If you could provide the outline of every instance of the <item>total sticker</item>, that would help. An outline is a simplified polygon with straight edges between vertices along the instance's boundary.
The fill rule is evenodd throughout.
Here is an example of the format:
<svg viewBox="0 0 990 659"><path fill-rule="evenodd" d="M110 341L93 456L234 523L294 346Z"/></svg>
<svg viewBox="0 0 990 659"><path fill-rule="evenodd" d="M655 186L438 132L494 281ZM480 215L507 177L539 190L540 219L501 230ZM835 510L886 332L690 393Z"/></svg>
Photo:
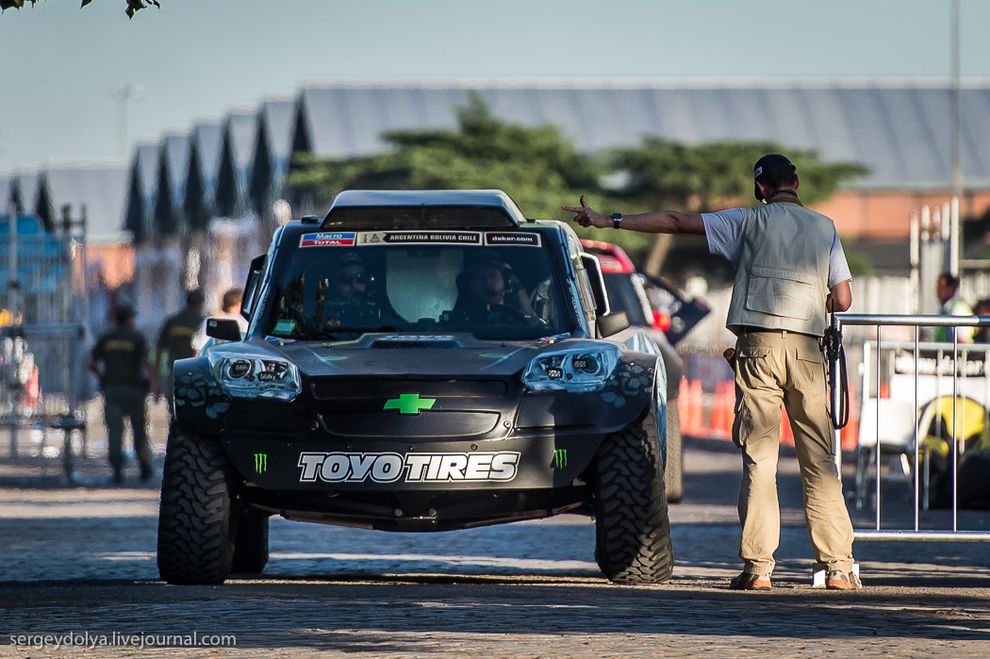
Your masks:
<svg viewBox="0 0 990 659"><path fill-rule="evenodd" d="M356 232L323 232L319 233L309 233L301 235L300 248L311 247L325 247L348 246L354 246L356 242Z"/></svg>

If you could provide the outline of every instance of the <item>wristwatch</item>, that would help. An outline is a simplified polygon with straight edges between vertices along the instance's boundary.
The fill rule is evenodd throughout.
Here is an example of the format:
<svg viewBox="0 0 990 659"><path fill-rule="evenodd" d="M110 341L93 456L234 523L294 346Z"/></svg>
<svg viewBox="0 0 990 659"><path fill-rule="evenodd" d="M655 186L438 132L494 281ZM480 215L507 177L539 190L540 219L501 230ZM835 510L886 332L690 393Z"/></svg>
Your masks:
<svg viewBox="0 0 990 659"><path fill-rule="evenodd" d="M617 212L612 214L611 215L612 225L613 229L621 229L621 223L623 219L623 215Z"/></svg>

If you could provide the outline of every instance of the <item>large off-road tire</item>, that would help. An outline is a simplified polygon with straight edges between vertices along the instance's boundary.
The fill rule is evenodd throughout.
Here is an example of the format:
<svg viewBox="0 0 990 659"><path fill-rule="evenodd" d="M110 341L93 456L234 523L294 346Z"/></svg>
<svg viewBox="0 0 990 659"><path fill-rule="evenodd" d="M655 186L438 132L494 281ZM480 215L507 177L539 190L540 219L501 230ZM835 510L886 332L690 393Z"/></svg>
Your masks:
<svg viewBox="0 0 990 659"><path fill-rule="evenodd" d="M160 576L165 581L176 584L221 584L231 572L234 544L230 479L231 469L221 448L213 442L189 436L177 430L169 438L166 454L160 506L157 557Z"/></svg>
<svg viewBox="0 0 990 659"><path fill-rule="evenodd" d="M232 566L232 573L259 574L264 570L269 558L269 517L263 513L244 509L237 516L237 527Z"/></svg>
<svg viewBox="0 0 990 659"><path fill-rule="evenodd" d="M668 580L672 572L674 558L671 540L666 495L660 463L659 449L655 429L650 433L648 420L642 427L638 425L607 437L600 447L595 464L596 534L596 559L603 574L613 582L629 584L660 583Z"/></svg>
<svg viewBox="0 0 990 659"><path fill-rule="evenodd" d="M664 477L668 503L679 503L683 497L684 491L683 475L684 471L683 438L680 430L679 415L676 400L668 403L667 412L666 458Z"/></svg>

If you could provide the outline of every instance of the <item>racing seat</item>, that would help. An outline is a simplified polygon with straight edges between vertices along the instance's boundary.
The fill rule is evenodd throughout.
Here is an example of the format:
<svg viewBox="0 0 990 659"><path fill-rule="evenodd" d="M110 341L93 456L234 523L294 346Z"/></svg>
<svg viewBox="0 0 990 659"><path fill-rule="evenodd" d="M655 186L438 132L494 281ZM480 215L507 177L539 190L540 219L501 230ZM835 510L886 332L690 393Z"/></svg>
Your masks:
<svg viewBox="0 0 990 659"><path fill-rule="evenodd" d="M990 425L986 409L978 401L958 395L954 400L952 396L941 396L924 407L919 419L920 436L924 438L919 445L919 458L923 471L923 495L931 507L940 508L950 507L952 499L953 468L952 447L957 444L959 453L958 463L964 454L990 448Z"/></svg>
<svg viewBox="0 0 990 659"><path fill-rule="evenodd" d="M918 453L922 498L927 507L941 508L951 505L952 489L952 460L951 449L954 441L958 442L960 456L979 450L990 450L990 421L987 410L976 400L960 395L955 398L955 423L953 423L953 397L949 395L936 398L923 406L916 420L919 439ZM914 445L913 430L909 420L902 442L883 442L879 445L883 453L897 458L904 481L913 488ZM856 486L856 505L859 510L864 506L869 492L867 477L871 465L876 463L877 443L864 447L862 443L857 453Z"/></svg>

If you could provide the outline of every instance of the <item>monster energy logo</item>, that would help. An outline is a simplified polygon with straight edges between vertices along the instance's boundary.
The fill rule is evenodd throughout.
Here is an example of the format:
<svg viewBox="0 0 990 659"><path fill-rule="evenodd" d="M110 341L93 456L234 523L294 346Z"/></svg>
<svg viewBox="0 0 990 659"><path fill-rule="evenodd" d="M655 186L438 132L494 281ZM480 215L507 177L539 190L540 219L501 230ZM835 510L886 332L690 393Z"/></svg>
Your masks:
<svg viewBox="0 0 990 659"><path fill-rule="evenodd" d="M555 449L553 453L553 464L556 469L561 469L567 466L567 449Z"/></svg>
<svg viewBox="0 0 990 659"><path fill-rule="evenodd" d="M256 474L261 474L267 471L267 453L253 453L254 461L254 466Z"/></svg>

